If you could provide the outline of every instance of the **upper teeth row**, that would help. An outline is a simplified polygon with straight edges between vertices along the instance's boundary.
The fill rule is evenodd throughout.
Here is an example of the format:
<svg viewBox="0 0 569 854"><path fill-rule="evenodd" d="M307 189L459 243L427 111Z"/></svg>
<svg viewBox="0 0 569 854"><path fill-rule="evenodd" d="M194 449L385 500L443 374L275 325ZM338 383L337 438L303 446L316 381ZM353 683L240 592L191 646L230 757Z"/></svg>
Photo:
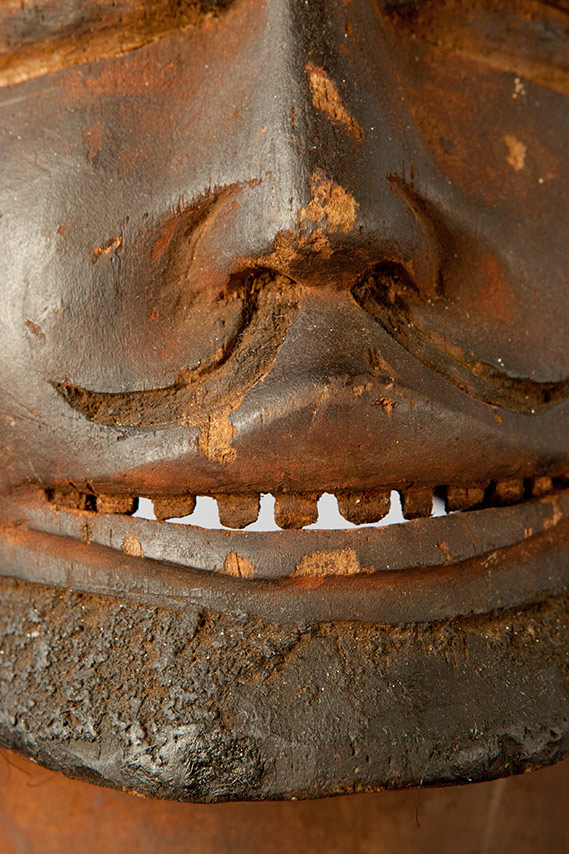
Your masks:
<svg viewBox="0 0 569 854"><path fill-rule="evenodd" d="M55 489L47 490L48 498L57 509L85 510L108 514L134 514L163 521L174 520L209 527L240 529L252 526L261 530L285 528L320 527L332 528L375 523L388 524L414 518L480 507L518 503L525 498L542 496L554 490L552 477L542 476L531 480L509 479L495 482L485 487L481 485L466 487L449 486L436 492L430 487L410 487L398 492L389 490L341 491L334 495L318 492L259 494L221 494L197 497L190 494L149 499L123 495L95 494Z"/></svg>

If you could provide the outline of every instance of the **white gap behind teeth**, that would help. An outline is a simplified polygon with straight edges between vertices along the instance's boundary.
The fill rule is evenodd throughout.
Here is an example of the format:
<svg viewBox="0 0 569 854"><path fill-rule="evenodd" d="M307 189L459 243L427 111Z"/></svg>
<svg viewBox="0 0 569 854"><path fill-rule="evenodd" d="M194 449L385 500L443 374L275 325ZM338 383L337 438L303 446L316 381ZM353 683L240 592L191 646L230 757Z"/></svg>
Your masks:
<svg viewBox="0 0 569 854"><path fill-rule="evenodd" d="M356 525L348 521L340 514L336 497L329 493L323 493L318 500L318 517L316 523L306 526L305 530L334 530L384 526L403 523L407 521L403 516L400 495L396 490L392 490L391 497L390 511L384 518L377 522L364 525ZM230 530L221 524L216 499L208 496L197 496L194 512L184 517L168 519L168 523L192 525L207 529L219 529ZM275 499L271 493L262 493L260 497L260 510L257 520L241 530L263 532L281 530L275 521L274 513ZM152 499L141 497L134 517L152 520L156 519ZM442 516L447 515L443 499L435 495L433 499L432 516Z"/></svg>

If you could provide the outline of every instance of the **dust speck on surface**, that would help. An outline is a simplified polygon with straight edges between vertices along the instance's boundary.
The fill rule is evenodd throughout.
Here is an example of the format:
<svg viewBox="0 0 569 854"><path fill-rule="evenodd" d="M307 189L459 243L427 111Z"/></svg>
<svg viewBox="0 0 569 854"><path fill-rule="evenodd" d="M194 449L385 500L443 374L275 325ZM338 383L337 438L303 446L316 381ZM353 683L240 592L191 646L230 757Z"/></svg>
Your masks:
<svg viewBox="0 0 569 854"><path fill-rule="evenodd" d="M253 578L254 570L253 564L248 559L241 556L234 552L227 553L224 563L224 572L229 575L242 578Z"/></svg>
<svg viewBox="0 0 569 854"><path fill-rule="evenodd" d="M519 97L525 97L527 93L523 82L519 77L515 77L514 82L514 91L512 97L515 101Z"/></svg>
<svg viewBox="0 0 569 854"><path fill-rule="evenodd" d="M506 135L504 138L508 151L507 161L517 173L525 168L525 161L527 149L523 143L512 136Z"/></svg>
<svg viewBox="0 0 569 854"><path fill-rule="evenodd" d="M144 557L142 546L138 537L131 533L127 533L124 537L121 546L121 550L128 555L138 557Z"/></svg>
<svg viewBox="0 0 569 854"><path fill-rule="evenodd" d="M317 551L304 555L297 564L293 576L297 577L310 576L337 575L350 576L362 573L372 573L373 569L361 567L356 552L352 549L345 548L328 551Z"/></svg>
<svg viewBox="0 0 569 854"><path fill-rule="evenodd" d="M337 87L324 70L309 63L306 68L308 74L314 107L325 113L330 119L342 125L349 134L359 141L363 140L363 131L358 122L350 115L343 102Z"/></svg>

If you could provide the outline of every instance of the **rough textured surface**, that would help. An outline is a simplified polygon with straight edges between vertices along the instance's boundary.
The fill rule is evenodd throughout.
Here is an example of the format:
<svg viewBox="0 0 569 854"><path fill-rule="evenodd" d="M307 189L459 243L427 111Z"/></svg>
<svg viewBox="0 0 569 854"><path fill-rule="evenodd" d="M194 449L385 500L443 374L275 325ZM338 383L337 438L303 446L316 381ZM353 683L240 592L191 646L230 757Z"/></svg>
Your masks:
<svg viewBox="0 0 569 854"><path fill-rule="evenodd" d="M410 519L431 516L433 500L429 491L422 488L412 488L402 492L401 500L403 513L406 518Z"/></svg>
<svg viewBox="0 0 569 854"><path fill-rule="evenodd" d="M311 223L315 225L324 225L327 232L333 233L337 231L348 233L355 227L357 219L358 205L352 195L344 188L327 179L322 172L318 170L311 176L311 200L307 206L299 211L299 218L302 223Z"/></svg>
<svg viewBox="0 0 569 854"><path fill-rule="evenodd" d="M318 493L275 493L275 507L274 511L276 524L283 529L299 529L307 525L312 524L317 521L318 515L317 501L319 496Z"/></svg>
<svg viewBox="0 0 569 854"><path fill-rule="evenodd" d="M98 495L96 498L96 509L98 513L109 514L130 515L136 511L138 504L138 499L130 496L110 495Z"/></svg>
<svg viewBox="0 0 569 854"><path fill-rule="evenodd" d="M194 496L190 495L185 496L163 497L153 499L153 508L157 520L162 521L172 518L180 518L191 514L195 508L196 500Z"/></svg>
<svg viewBox="0 0 569 854"><path fill-rule="evenodd" d="M221 494L214 496L217 502L221 524L227 527L237 529L243 528L255 521L258 517L260 506L259 495L235 494Z"/></svg>
<svg viewBox="0 0 569 854"><path fill-rule="evenodd" d="M252 578L254 573L254 568L250 561L234 552L229 552L224 563L224 571L229 575L236 577Z"/></svg>
<svg viewBox="0 0 569 854"><path fill-rule="evenodd" d="M0 735L3 744L21 749L43 764L71 776L165 798L203 801L311 796L407 785L476 781L552 762L567 750L569 721L566 598L558 598L536 607L446 623L393 627L341 624L326 624L301 630L195 610L167 611L107 597L87 595L4 580L1 585L2 645Z"/></svg>
<svg viewBox="0 0 569 854"><path fill-rule="evenodd" d="M391 499L389 490L377 490L361 491L353 490L342 493L338 496L338 504L340 512L344 518L355 524L363 524L376 522L383 518L389 512Z"/></svg>

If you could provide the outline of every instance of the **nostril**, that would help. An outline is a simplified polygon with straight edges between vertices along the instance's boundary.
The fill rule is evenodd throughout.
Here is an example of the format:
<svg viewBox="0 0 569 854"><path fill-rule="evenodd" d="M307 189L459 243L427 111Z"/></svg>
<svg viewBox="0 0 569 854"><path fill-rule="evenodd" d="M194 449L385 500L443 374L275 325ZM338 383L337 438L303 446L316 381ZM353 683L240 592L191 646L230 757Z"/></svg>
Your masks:
<svg viewBox="0 0 569 854"><path fill-rule="evenodd" d="M357 303L374 318L385 324L387 316L396 323L411 294L416 299L421 296L419 287L412 274L402 262L390 260L384 260L358 279L351 289L352 295Z"/></svg>

